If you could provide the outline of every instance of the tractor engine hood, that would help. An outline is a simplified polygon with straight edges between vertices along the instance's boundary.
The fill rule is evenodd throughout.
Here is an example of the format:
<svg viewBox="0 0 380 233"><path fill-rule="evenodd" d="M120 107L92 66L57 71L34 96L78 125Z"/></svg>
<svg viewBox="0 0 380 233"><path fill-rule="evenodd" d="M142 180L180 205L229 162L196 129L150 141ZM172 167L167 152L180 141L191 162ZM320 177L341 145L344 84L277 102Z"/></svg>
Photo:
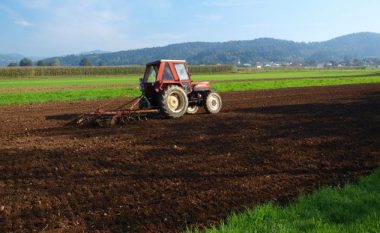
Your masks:
<svg viewBox="0 0 380 233"><path fill-rule="evenodd" d="M210 82L192 82L194 91L209 90L210 90Z"/></svg>

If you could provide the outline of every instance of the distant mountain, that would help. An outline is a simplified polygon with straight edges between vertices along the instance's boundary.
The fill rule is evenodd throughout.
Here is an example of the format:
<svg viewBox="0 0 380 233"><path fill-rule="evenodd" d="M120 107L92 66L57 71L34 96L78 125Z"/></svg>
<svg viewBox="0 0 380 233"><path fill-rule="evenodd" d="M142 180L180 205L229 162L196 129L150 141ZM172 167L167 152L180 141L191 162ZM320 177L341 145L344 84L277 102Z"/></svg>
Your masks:
<svg viewBox="0 0 380 233"><path fill-rule="evenodd" d="M0 54L0 66L7 66L11 63L19 63L21 59L25 58L29 58L35 63L40 60L45 59L46 59L46 57L34 56L25 56L20 54L14 53L10 54Z"/></svg>
<svg viewBox="0 0 380 233"><path fill-rule="evenodd" d="M198 42L175 44L166 46L108 53L95 53L58 57L64 66L77 66L82 58L88 58L93 65L129 65L144 64L150 61L163 58L178 59L186 59L191 64L236 64L240 61L241 64L247 63L254 64L257 62L293 62L311 64L315 64L321 62L343 62L351 59L380 58L380 34L375 33L363 32L339 37L328 41L307 43L266 38L244 41L216 42L209 43L203 42Z"/></svg>
<svg viewBox="0 0 380 233"><path fill-rule="evenodd" d="M0 54L0 66L6 66L10 64L8 63L14 62L18 63L23 57L22 55L18 54Z"/></svg>
<svg viewBox="0 0 380 233"><path fill-rule="evenodd" d="M109 51L97 50L92 50L94 51L83 52L78 55L85 55L83 56L90 55L99 54L110 53Z"/></svg>
<svg viewBox="0 0 380 233"><path fill-rule="evenodd" d="M311 43L314 48L314 53L307 59L324 60L343 60L348 58L352 59L375 58L380 58L380 34L376 33L357 33L339 37L325 42L317 43Z"/></svg>

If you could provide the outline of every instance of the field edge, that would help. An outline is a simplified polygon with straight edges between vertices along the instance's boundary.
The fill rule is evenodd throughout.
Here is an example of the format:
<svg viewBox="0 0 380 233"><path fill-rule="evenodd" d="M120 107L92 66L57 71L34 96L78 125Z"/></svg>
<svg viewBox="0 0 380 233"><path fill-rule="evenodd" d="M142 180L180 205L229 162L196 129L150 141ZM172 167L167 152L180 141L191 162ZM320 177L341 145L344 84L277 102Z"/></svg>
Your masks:
<svg viewBox="0 0 380 233"><path fill-rule="evenodd" d="M187 229L184 233L214 233L237 232L315 232L376 232L380 227L380 182L380 168L376 168L369 176L360 177L358 181L354 183L348 183L344 186L332 187L322 187L308 195L301 195L288 205L284 207L279 206L272 203L261 204L253 208L248 208L242 213L233 213L224 221L219 225L205 230L193 229Z"/></svg>

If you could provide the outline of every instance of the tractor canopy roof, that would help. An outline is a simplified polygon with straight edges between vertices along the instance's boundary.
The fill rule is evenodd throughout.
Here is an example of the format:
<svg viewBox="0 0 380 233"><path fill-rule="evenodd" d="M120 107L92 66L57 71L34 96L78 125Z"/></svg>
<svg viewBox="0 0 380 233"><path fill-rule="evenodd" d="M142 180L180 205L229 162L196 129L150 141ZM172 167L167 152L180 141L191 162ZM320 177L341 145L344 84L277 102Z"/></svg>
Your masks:
<svg viewBox="0 0 380 233"><path fill-rule="evenodd" d="M157 65L163 62L178 63L186 63L186 60L174 60L166 59L162 59L160 60L154 61L147 64L145 65Z"/></svg>

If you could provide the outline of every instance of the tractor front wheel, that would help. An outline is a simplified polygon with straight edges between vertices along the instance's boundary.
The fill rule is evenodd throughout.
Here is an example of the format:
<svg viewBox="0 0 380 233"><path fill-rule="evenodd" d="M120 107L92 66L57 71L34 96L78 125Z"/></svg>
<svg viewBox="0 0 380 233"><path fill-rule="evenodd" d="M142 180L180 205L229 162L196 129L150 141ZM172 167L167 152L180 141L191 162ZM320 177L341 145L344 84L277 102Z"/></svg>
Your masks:
<svg viewBox="0 0 380 233"><path fill-rule="evenodd" d="M188 106L187 111L186 113L189 114L194 115L192 114L196 114L199 108L197 105L190 105L192 106Z"/></svg>
<svg viewBox="0 0 380 233"><path fill-rule="evenodd" d="M209 93L206 99L205 105L205 109L207 113L214 114L219 113L222 107L222 100L219 94L215 93L216 92L212 92L210 93Z"/></svg>
<svg viewBox="0 0 380 233"><path fill-rule="evenodd" d="M167 87L161 96L160 105L161 103L161 110L164 115L170 118L178 118L182 116L186 113L188 106L188 100L187 96L185 92L181 87L172 85Z"/></svg>

